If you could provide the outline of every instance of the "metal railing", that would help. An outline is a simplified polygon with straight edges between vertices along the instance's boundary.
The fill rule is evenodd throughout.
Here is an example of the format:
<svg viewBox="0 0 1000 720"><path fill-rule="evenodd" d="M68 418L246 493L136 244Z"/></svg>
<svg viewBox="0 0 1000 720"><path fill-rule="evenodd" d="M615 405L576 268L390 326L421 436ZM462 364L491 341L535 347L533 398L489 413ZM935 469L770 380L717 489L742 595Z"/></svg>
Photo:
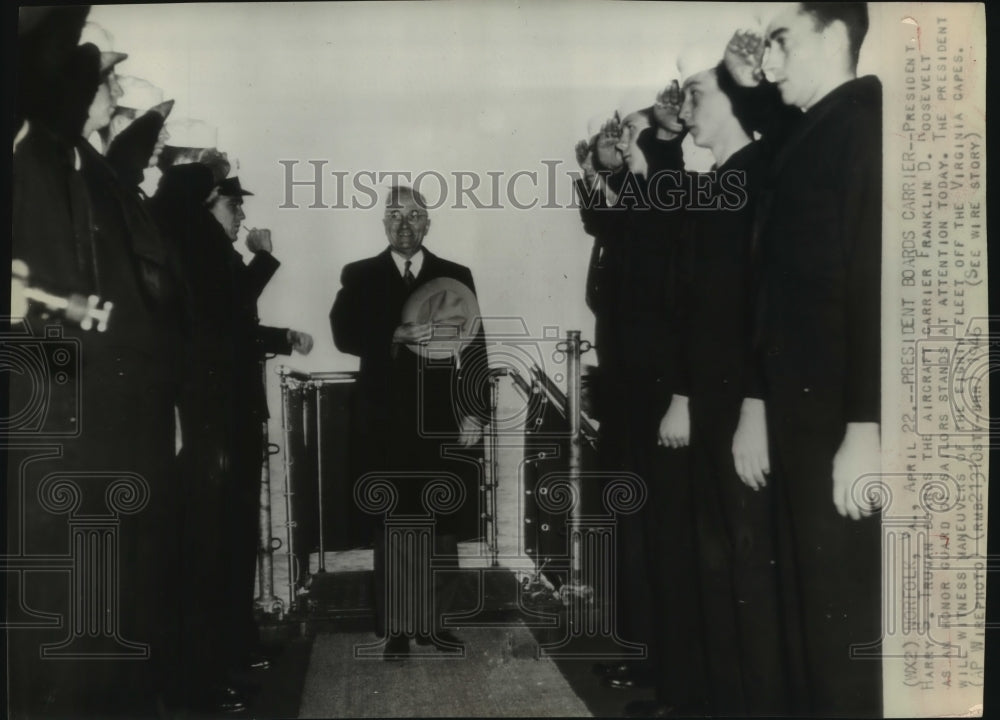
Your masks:
<svg viewBox="0 0 1000 720"><path fill-rule="evenodd" d="M260 588L259 607L266 611L284 611L273 601L274 551L283 547L289 566L288 583L289 611L297 606L297 584L306 582L296 549L296 530L299 522L294 504L296 487L302 488L293 448L293 432L315 430L315 444L306 451L315 456L315 510L318 529L318 573L326 573L326 499L324 495L324 474L331 470L325 465L322 443L324 432L324 388L330 385L356 382L357 372L327 372L303 373L282 365L275 369L280 379L285 513L283 541L272 538L273 528L270 501L271 487L266 455L261 475L260 560ZM549 376L536 365L526 372L508 367L491 368L488 374L491 422L484 430L484 454L479 489L482 494L480 543L482 557L488 557L490 566L499 566L499 508L497 503L500 441L495 426L501 379L507 377L526 398L539 397L563 417L568 427L559 431L558 437L569 442L565 478L575 498L581 495L581 477L584 473L583 447L596 451L598 434L595 424L582 409L581 355L590 349L590 343L581 339L579 331L570 331L557 348L565 355L567 392L563 392ZM582 517L579 502L572 504L566 519L568 551L565 564L568 575L561 592L565 603L588 602L593 596L592 584L597 574L588 566L586 529L593 519ZM296 394L302 397L300 417L296 417L300 410L293 401ZM543 559L537 553L533 559L540 565Z"/></svg>
<svg viewBox="0 0 1000 720"><path fill-rule="evenodd" d="M285 515L283 541L273 538L273 519L270 504L271 485L266 457L261 474L261 497L259 583L261 594L257 601L258 607L266 612L282 614L284 608L265 600L274 582L273 552L283 546L289 569L288 580L289 611L296 608L296 586L308 570L301 568L296 550L295 532L299 521L295 516L294 505L296 486L301 480L296 474L295 457L289 450L293 447L293 416L297 411L294 394L311 395L311 402L301 402L303 432L314 424L316 441L314 447L316 495L316 518L318 529L318 561L317 574L326 572L326 504L324 496L324 475L329 469L325 467L322 447L324 407L323 389L329 385L356 382L357 372L325 372L303 373L283 365L275 369L280 378L281 398L281 421L284 454L283 461ZM483 506L479 515L484 527L480 538L482 555L488 556L492 567L498 564L499 542L497 523L498 446L492 423L484 428L484 456L479 487L483 497ZM488 377L490 384L490 412L494 414L498 397L498 380L505 373L491 370Z"/></svg>

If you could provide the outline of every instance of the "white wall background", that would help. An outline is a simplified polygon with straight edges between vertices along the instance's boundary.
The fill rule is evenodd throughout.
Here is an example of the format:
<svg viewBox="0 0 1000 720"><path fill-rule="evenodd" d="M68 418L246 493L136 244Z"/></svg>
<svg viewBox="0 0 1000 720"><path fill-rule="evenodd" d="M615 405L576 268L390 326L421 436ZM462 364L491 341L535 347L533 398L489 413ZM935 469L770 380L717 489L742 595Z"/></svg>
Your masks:
<svg viewBox="0 0 1000 720"><path fill-rule="evenodd" d="M676 75L676 50L701 33L718 34L719 7L653 3L578 2L513 3L509 2L224 4L97 6L90 15L114 36L116 48L130 54L118 71L150 80L176 101L173 118L196 117L219 127L219 147L238 159L242 184L256 194L246 202L247 226L271 227L282 267L259 302L263 322L307 330L317 339L312 355L291 362L303 370L354 369L357 361L334 350L327 319L344 263L379 252L385 246L380 210L310 209L312 189L296 190L298 210L282 209L285 171L278 160L300 160L296 177L312 178L311 160L327 160L324 171L437 171L450 178L452 171L497 172L537 171L544 184L545 160L562 160L556 196L565 204L571 197L571 183L562 171L576 169L573 149L594 114L610 115L629 88L645 88L650 99ZM574 209L451 209L446 206L433 212L427 248L472 267L484 315L523 316L533 332L545 324L592 333L593 320L582 299L590 245ZM546 200L547 186L532 194L528 179L518 181L519 198ZM326 204L337 203L336 180L327 174L323 193ZM436 181L424 186L431 201L437 193ZM702 152L688 164L707 164Z"/></svg>
<svg viewBox="0 0 1000 720"><path fill-rule="evenodd" d="M576 169L573 146L585 133L589 117L610 114L630 88L648 89L650 99L676 75L676 55L682 47L706 38L723 44L733 28L755 15L766 19L774 8L716 3L648 3L589 0L551 0L541 3L498 2L251 3L95 6L90 17L114 35L116 48L129 53L119 72L153 81L176 101L173 118L196 117L219 127L219 147L238 159L242 184L256 193L246 201L247 225L273 229L276 255L284 264L260 301L263 322L304 329L317 339L312 355L291 362L303 370L354 369L357 361L334 350L327 319L344 263L379 252L385 245L379 210L310 209L312 190L297 190L298 210L282 209L285 171L277 160L300 160L299 177L312 177L308 160L326 160L326 171L437 171L448 177L455 171L503 172L505 180L519 170L537 171L544 181L543 160L562 160L556 196L564 202L571 197L571 183L561 171ZM499 210L441 208L433 213L427 248L472 267L484 315L523 316L534 333L544 325L579 330L591 337L594 322L582 299L590 245L574 209L519 210L509 206ZM688 167L706 168L711 160L688 142ZM327 205L338 201L333 176L325 177L324 196ZM527 180L520 180L518 192L532 198ZM424 186L433 200L436 182ZM547 187L535 194L544 205Z"/></svg>

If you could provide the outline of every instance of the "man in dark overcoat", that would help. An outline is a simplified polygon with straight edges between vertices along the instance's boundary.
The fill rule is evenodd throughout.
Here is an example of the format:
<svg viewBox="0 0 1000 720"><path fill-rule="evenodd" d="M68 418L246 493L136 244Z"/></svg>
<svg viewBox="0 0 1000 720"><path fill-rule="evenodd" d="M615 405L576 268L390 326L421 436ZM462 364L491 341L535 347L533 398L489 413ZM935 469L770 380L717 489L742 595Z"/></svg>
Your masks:
<svg viewBox="0 0 1000 720"><path fill-rule="evenodd" d="M224 509L228 507L229 471L230 463L226 413L232 399L228 384L233 372L229 359L233 343L231 284L221 250L226 248L226 236L205 205L216 184L213 170L201 162L169 167L162 176L156 193L149 202L150 211L178 254L191 299L192 312L189 337L183 347L182 380L178 404L181 438L178 460L179 509L178 545L183 583L200 588L202 601L178 606L180 629L179 700L184 706L230 712L245 707L245 698L226 676L228 652L225 632L229 616L225 567L228 538Z"/></svg>
<svg viewBox="0 0 1000 720"><path fill-rule="evenodd" d="M260 327L256 306L258 297L280 264L271 254L270 235L257 230L247 241L255 256L248 265L232 246L242 221L244 192L237 178L217 179L224 168L198 163L167 166L149 208L177 251L192 304L190 337L185 346L184 373L179 405L182 442L180 455L182 492L181 514L184 531L180 540L185 581L203 588L205 602L183 611L184 677L180 685L187 704L210 709L232 711L246 706L242 691L234 685L232 671L268 665L257 651L257 630L253 614L253 576L256 557L261 464L263 460L262 424L266 419L266 402L260 366L264 353L290 353L293 348L304 350L311 338L285 329Z"/></svg>
<svg viewBox="0 0 1000 720"><path fill-rule="evenodd" d="M232 293L233 312L228 366L232 373L227 379L230 400L225 417L228 428L230 474L232 482L228 498L229 505L223 516L227 524L226 538L230 546L228 558L221 571L228 575L227 620L230 630L226 643L232 669L246 668L265 669L270 663L261 651L253 609L254 581L257 562L261 468L266 459L263 426L268 420L264 367L267 355L309 354L313 337L301 331L261 325L258 311L258 299L281 264L274 256L270 229L249 229L246 245L253 256L247 264L234 246L245 214L243 208L244 198L253 194L243 189L238 177L229 177L220 182L208 210L221 227L229 243L218 247L219 259L229 276L224 282Z"/></svg>
<svg viewBox="0 0 1000 720"><path fill-rule="evenodd" d="M408 298L430 282L450 278L475 293L470 269L439 257L422 246L431 223L423 197L414 189L400 185L389 191L383 225L390 246L378 255L346 265L330 315L333 337L338 350L361 357L353 410L354 428L360 454L359 474L376 471L398 474L394 486L400 497L395 513L424 514L426 508L419 495L428 484L425 473L457 469L442 456L443 444L457 442L460 447L472 447L481 441L483 425L488 421L488 386L485 380L485 341L481 327L469 343L447 358L426 359L413 350L437 336L432 322L401 321ZM407 618L389 611L386 601L401 580L388 567L403 567L416 570L417 557L388 557L382 525L378 522L375 531L376 634L386 638L385 657L392 660L408 654L410 636L421 644L438 643L457 644L456 638L442 627L441 616L447 610L454 583L435 578L436 600L432 617ZM436 517L434 549L441 561L457 557L454 514ZM475 497L466 497L465 507L475 503Z"/></svg>

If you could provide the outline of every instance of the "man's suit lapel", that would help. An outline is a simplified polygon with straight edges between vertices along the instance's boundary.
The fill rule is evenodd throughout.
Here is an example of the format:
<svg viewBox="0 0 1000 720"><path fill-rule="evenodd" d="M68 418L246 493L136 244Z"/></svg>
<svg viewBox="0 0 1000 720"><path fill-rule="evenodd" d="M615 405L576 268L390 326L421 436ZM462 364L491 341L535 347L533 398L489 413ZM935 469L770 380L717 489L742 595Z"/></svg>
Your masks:
<svg viewBox="0 0 1000 720"><path fill-rule="evenodd" d="M391 254L391 249L387 249L377 256L378 276L378 287L383 288L384 294L383 301L388 308L393 308L392 312L398 312L408 294L405 284Z"/></svg>
<svg viewBox="0 0 1000 720"><path fill-rule="evenodd" d="M388 248L377 256L380 269L386 280L401 279L391 254L391 250Z"/></svg>
<svg viewBox="0 0 1000 720"><path fill-rule="evenodd" d="M424 257L420 273L417 276L413 288L414 289L434 278L438 276L438 258L425 248L423 249Z"/></svg>

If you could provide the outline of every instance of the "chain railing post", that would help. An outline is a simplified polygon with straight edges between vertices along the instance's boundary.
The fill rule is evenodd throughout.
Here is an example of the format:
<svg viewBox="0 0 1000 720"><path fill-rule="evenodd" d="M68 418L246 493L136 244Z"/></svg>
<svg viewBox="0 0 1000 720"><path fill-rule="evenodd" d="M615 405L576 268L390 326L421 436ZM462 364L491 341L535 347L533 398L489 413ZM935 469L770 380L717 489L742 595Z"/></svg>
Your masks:
<svg viewBox="0 0 1000 720"><path fill-rule="evenodd" d="M498 486L498 440L496 428L496 414L498 403L500 373L492 372L489 379L490 385L490 421L485 429L484 456L484 469L483 480L486 493L485 500L485 516L489 526L485 539L489 553L491 566L499 567L498 504L497 500Z"/></svg>
<svg viewBox="0 0 1000 720"><path fill-rule="evenodd" d="M318 535L318 573L326 573L324 529L323 469L323 455L321 447L321 440L323 436L322 427L322 383L314 383L315 397L315 418L317 445L316 457L317 461L317 475Z"/></svg>
<svg viewBox="0 0 1000 720"><path fill-rule="evenodd" d="M284 448L283 460L285 513L285 548L288 566L288 583L289 611L294 611L297 607L295 583L296 583L296 564L297 560L294 553L294 545L293 532L295 524L293 518L292 501L294 494L292 487L291 468L292 463L290 450L291 444L291 431L288 421L290 414L290 396L289 377L292 372L288 367L283 365L276 368L280 378L281 394L281 419Z"/></svg>
<svg viewBox="0 0 1000 720"><path fill-rule="evenodd" d="M259 594L254 601L255 610L267 615L272 615L280 619L284 612L284 602L274 594L273 542L270 469L271 445L269 441L268 422L266 417L262 422L261 435L261 457L258 544L258 580ZM261 363L262 381L266 389L266 365Z"/></svg>
<svg viewBox="0 0 1000 720"><path fill-rule="evenodd" d="M566 413L569 426L568 479L575 497L582 498L581 478L582 456L581 415L581 333L577 330L567 331L565 346L567 377L567 390ZM569 581L562 591L564 602L570 602L572 598L592 598L594 590L582 583L582 563L583 541L579 532L569 532L570 572ZM572 505L568 526L574 528L581 527L581 503L577 502Z"/></svg>

